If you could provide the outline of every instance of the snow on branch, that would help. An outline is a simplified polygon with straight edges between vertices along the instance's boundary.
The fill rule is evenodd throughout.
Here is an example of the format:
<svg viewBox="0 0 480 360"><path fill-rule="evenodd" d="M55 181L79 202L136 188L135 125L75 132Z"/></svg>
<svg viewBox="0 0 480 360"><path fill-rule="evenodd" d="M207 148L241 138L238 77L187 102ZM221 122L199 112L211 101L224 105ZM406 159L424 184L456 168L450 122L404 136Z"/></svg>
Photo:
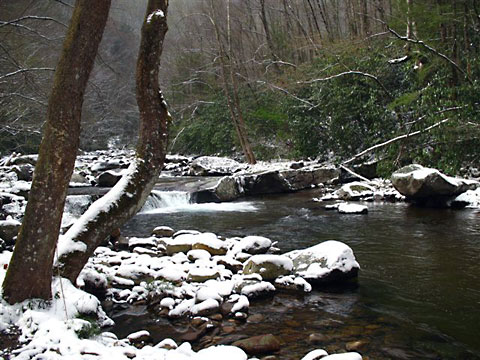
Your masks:
<svg viewBox="0 0 480 360"><path fill-rule="evenodd" d="M53 68L41 67L43 68L22 68L17 70L10 73L5 74L0 76L0 79L2 79L16 75L22 73L34 71L55 71L55 69Z"/></svg>
<svg viewBox="0 0 480 360"><path fill-rule="evenodd" d="M300 83L309 84L311 83L328 81L337 78L348 75L357 75L369 78L375 81L384 91L390 98L393 98L393 96L377 77L371 74L359 71L355 71L351 70L334 75L324 78L320 78L302 82L297 82Z"/></svg>
<svg viewBox="0 0 480 360"><path fill-rule="evenodd" d="M409 133L390 139L387 141L373 146L357 154L353 157L347 160L342 163L343 165L348 164L352 162L366 154L383 147L403 139L406 139L429 131L449 121L449 118L446 118L424 129Z"/></svg>

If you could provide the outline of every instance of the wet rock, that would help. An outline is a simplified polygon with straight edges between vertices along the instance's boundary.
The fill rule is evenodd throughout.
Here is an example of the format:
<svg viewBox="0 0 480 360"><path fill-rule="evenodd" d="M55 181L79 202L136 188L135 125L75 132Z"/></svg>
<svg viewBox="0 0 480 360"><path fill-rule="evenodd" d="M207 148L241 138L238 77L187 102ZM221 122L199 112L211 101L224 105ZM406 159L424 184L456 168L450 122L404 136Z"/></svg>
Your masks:
<svg viewBox="0 0 480 360"><path fill-rule="evenodd" d="M356 340L358 341L353 341L346 343L345 347L347 351L358 351L362 350L366 348L369 342L365 340Z"/></svg>
<svg viewBox="0 0 480 360"><path fill-rule="evenodd" d="M367 184L363 182L354 182L343 185L336 193L339 198L343 200L359 200L369 196L373 196L374 192L374 188Z"/></svg>
<svg viewBox="0 0 480 360"><path fill-rule="evenodd" d="M302 277L313 285L334 282L341 282L356 277L360 266L356 260L352 250L348 245L334 240L330 240L303 250L295 250L286 254L293 262L293 272L297 275Z"/></svg>
<svg viewBox="0 0 480 360"><path fill-rule="evenodd" d="M228 270L232 271L232 273L236 273L241 270L243 269L243 263L228 256L218 256L214 258L218 265L223 265Z"/></svg>
<svg viewBox="0 0 480 360"><path fill-rule="evenodd" d="M456 196L468 190L474 189L478 186L478 182L446 176L436 169L426 168L416 164L413 164L402 168L393 173L391 178L393 186L403 195L412 200L428 206L445 204L449 198Z"/></svg>
<svg viewBox="0 0 480 360"><path fill-rule="evenodd" d="M249 316L247 320L247 323L260 323L264 321L265 317L261 314L256 314Z"/></svg>
<svg viewBox="0 0 480 360"><path fill-rule="evenodd" d="M24 165L20 165L12 167L13 172L17 175L18 180L29 181L27 182L32 181L33 178L34 166L30 164L22 164Z"/></svg>
<svg viewBox="0 0 480 360"><path fill-rule="evenodd" d="M167 226L157 226L159 227L155 227L152 231L152 235L158 237L171 237L174 235L175 231L171 228Z"/></svg>
<svg viewBox="0 0 480 360"><path fill-rule="evenodd" d="M121 172L117 172L110 170L104 172L97 176L96 181L98 187L112 187L122 178L122 174Z"/></svg>
<svg viewBox="0 0 480 360"><path fill-rule="evenodd" d="M233 334L224 337L218 338L220 339L215 339L215 343L218 345L230 345L237 341L242 340L248 338L248 336L247 335L239 334Z"/></svg>
<svg viewBox="0 0 480 360"><path fill-rule="evenodd" d="M221 178L213 190L213 193L216 199L215 201L230 201L234 200L238 198L242 195L236 178L231 176Z"/></svg>
<svg viewBox="0 0 480 360"><path fill-rule="evenodd" d="M288 276L284 276L280 277L275 280L275 287L282 290L287 291L292 291L299 292L297 291L305 292L309 292L312 290L312 286L304 279L301 277L295 277L293 274Z"/></svg>
<svg viewBox="0 0 480 360"><path fill-rule="evenodd" d="M281 343L278 338L271 334L267 334L265 335L261 335L234 342L233 345L238 347L245 351L248 355L256 355L268 353L272 353L278 351L281 347Z"/></svg>
<svg viewBox="0 0 480 360"><path fill-rule="evenodd" d="M246 296L250 299L260 298L272 296L275 292L275 287L270 283L265 281L251 280L247 280L237 285L235 289L236 292Z"/></svg>
<svg viewBox="0 0 480 360"><path fill-rule="evenodd" d="M165 349L170 350L178 348L178 346L175 341L169 338L162 340L161 342L154 346L157 348L161 348Z"/></svg>
<svg viewBox="0 0 480 360"><path fill-rule="evenodd" d="M313 333L309 335L308 340L309 343L314 345L318 345L325 344L329 339L326 335L318 333Z"/></svg>
<svg viewBox="0 0 480 360"><path fill-rule="evenodd" d="M286 256L280 255L254 255L245 263L243 269L243 273L247 275L249 274L256 273L260 274L264 280L274 280L278 277L290 274L293 268L293 263L291 259Z"/></svg>
<svg viewBox="0 0 480 360"><path fill-rule="evenodd" d="M234 326L227 326L229 325L222 327L222 331L227 334L231 334L235 332L236 331L236 327Z"/></svg>
<svg viewBox="0 0 480 360"><path fill-rule="evenodd" d="M2 238L5 242L7 246L12 245L15 243L15 239L21 226L21 224L19 221L11 219L6 219L8 220L1 220L0 223L0 238Z"/></svg>

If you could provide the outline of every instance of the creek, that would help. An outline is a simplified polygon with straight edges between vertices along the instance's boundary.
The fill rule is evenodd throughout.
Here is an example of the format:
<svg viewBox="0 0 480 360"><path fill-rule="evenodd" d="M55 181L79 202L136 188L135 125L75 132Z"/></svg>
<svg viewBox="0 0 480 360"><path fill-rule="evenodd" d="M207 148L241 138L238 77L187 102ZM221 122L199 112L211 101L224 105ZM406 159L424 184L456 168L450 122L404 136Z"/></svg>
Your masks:
<svg viewBox="0 0 480 360"><path fill-rule="evenodd" d="M348 342L359 340L363 342L360 352L371 359L480 359L480 226L478 209L453 210L416 208L404 203L366 203L370 209L368 215L343 215L322 208L328 203L315 203L311 199L319 194L314 190L289 194L263 196L230 203L212 204L191 204L184 193L168 194L157 192L157 204L151 202L121 230L125 236L149 236L154 226L165 225L177 229L194 229L213 232L226 237L253 235L265 236L276 242L282 252L303 248L331 239L342 241L352 248L361 267L357 286L353 288L316 290L304 296L278 295L271 299L251 302L250 315L259 315L258 320L232 324L235 328L234 334L253 335L272 333L279 336L285 343L278 357L284 359L299 359L311 349L324 348L330 352L340 352ZM155 319L143 307L127 309L113 316L117 324L113 331L122 336L139 329L148 329L157 340L168 337L178 340L187 326L185 322L172 323L164 319ZM308 339L312 333L317 334L318 345L311 344Z"/></svg>

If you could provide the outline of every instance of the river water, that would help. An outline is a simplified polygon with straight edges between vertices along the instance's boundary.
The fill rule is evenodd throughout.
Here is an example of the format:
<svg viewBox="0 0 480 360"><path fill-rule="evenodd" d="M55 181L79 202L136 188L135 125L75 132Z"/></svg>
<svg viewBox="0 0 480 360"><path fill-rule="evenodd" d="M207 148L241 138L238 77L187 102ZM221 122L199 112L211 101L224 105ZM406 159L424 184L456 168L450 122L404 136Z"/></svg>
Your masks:
<svg viewBox="0 0 480 360"><path fill-rule="evenodd" d="M276 242L283 252L310 246L325 240L334 239L344 242L352 248L361 267L357 287L348 289L327 289L299 297L282 295L251 304L250 314L263 314L263 321L256 323L237 324L237 333L252 335L272 332L284 340L284 345L279 355L280 359L299 359L310 350L320 347L332 352L343 351L347 343L358 340L364 342L359 352L371 359L480 359L480 213L475 210L447 210L415 208L403 203L368 203L369 215L343 215L323 209L323 205L310 200L317 195L314 190L298 193L250 198L246 201L218 204L196 204L180 203L138 214L122 229L125 236L148 236L155 226L166 225L176 229L195 229L227 236L263 235ZM175 327L162 320L139 318L139 325L158 332L158 336L177 336ZM314 333L319 335L320 345L312 345L307 338Z"/></svg>

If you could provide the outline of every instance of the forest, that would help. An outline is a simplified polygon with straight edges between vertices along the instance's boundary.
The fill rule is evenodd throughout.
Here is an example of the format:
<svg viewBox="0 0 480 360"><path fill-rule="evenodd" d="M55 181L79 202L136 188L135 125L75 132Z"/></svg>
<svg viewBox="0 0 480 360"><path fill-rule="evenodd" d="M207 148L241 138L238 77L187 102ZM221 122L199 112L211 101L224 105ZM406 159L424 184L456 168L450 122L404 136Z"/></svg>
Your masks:
<svg viewBox="0 0 480 360"><path fill-rule="evenodd" d="M462 167L476 165L478 118L478 41L480 21L477 1L432 1L329 1L325 0L283 1L182 1L171 3L170 29L166 36L160 79L172 117L169 129L169 151L173 153L228 156L243 159L245 145L239 139L238 130L258 160L310 158L342 162L366 149L405 134L405 139L367 154L363 160L377 160L385 173L413 161L436 167L453 174ZM45 108L56 63L72 7L61 1L21 1L2 3L1 112L2 132L0 148L2 152L35 153L39 143ZM138 117L134 93L134 74L140 24L146 1L117 1L113 5L86 95L82 124L82 150L104 149L108 147L132 148L136 140Z"/></svg>
<svg viewBox="0 0 480 360"><path fill-rule="evenodd" d="M478 338L480 273L477 218L480 210L479 115L480 4L473 0L0 0L0 360L86 359L191 360L219 359L244 360L480 359Z"/></svg>

